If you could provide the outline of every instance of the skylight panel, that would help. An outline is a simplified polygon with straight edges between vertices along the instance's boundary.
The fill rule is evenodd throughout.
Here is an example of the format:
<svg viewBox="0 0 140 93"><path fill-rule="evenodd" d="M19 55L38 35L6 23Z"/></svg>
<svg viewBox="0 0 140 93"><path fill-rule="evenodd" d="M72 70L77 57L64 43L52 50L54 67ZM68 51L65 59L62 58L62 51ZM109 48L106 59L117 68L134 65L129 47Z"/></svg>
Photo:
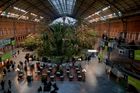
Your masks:
<svg viewBox="0 0 140 93"><path fill-rule="evenodd" d="M73 9L75 5L76 0L49 0L50 4L58 11L58 13L63 15L72 14L73 10Z"/></svg>
<svg viewBox="0 0 140 93"><path fill-rule="evenodd" d="M92 14L85 18L86 19L88 19L94 16L95 15L100 15L98 14L104 11L109 9L111 7L109 6L106 7Z"/></svg>

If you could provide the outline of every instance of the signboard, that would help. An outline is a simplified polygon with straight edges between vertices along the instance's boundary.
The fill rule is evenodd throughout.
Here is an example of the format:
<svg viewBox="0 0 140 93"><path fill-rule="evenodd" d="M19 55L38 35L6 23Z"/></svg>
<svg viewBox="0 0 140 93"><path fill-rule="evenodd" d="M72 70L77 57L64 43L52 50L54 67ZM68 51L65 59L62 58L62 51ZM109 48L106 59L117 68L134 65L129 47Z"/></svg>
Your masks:
<svg viewBox="0 0 140 93"><path fill-rule="evenodd" d="M139 60L140 62L140 50L135 50L134 53L134 60Z"/></svg>
<svg viewBox="0 0 140 93"><path fill-rule="evenodd" d="M0 61L5 61L7 59L11 58L12 56L11 52L10 52L8 53L7 53L1 56Z"/></svg>
<svg viewBox="0 0 140 93"><path fill-rule="evenodd" d="M140 90L140 80L134 78L130 76L128 76L128 84L130 84L134 86L137 90Z"/></svg>
<svg viewBox="0 0 140 93"><path fill-rule="evenodd" d="M136 50L129 50L129 57L130 59L134 59L134 51Z"/></svg>

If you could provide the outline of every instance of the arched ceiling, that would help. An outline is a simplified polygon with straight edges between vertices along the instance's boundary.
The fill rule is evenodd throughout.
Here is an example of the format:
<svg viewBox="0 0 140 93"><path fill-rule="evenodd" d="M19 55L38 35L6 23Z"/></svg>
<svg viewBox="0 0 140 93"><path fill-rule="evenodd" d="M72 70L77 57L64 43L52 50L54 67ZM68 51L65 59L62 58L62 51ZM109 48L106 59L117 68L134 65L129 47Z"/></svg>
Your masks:
<svg viewBox="0 0 140 93"><path fill-rule="evenodd" d="M140 14L140 0L0 0L0 14L3 15L4 15L4 13L8 12L16 14L19 14L18 19L22 18L24 16L28 16L28 20L41 19L39 18L44 19L50 21L52 21L57 18L64 16L68 16L76 19L81 18L86 18L95 13L109 6L109 9L105 11L100 12L100 17L101 16L103 16L115 13L119 18L119 13L120 13L124 16L132 14ZM95 18L99 16L99 15L94 15L93 18ZM21 9L23 10L18 10ZM89 18L90 19L93 17Z"/></svg>

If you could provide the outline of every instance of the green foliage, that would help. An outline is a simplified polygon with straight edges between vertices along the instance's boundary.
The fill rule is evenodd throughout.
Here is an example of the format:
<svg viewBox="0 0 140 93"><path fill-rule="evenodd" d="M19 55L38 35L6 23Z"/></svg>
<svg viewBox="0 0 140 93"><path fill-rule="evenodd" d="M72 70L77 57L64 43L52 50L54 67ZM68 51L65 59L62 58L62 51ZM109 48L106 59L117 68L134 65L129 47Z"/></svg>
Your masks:
<svg viewBox="0 0 140 93"><path fill-rule="evenodd" d="M77 40L79 43L79 45L80 47L85 49L86 48L94 48L94 47L96 40L96 34L94 30L90 30L86 31L77 30L76 32Z"/></svg>
<svg viewBox="0 0 140 93"><path fill-rule="evenodd" d="M29 50L33 50L36 49L41 42L40 41L39 36L34 35L30 35L28 36L27 36L25 40L23 40L25 41L21 43L23 47L24 47Z"/></svg>
<svg viewBox="0 0 140 93"><path fill-rule="evenodd" d="M51 26L50 27L48 30L48 31L42 33L41 35L41 39L43 43L42 44L38 50L39 52L37 53L41 56L46 56L50 57L54 56L52 57L56 56L58 60L59 59L62 60L67 58L68 59L77 54L78 54L78 47L77 47L78 45L76 41L75 35L75 31L74 30L71 26L65 25L59 23Z"/></svg>
<svg viewBox="0 0 140 93"><path fill-rule="evenodd" d="M81 56L82 52L83 49L88 48L93 48L93 47L95 43L96 35L95 31L91 30L86 31L76 30L76 28L72 26L60 23L52 25L50 27L46 27L42 28L40 41L43 42L39 44L37 51L39 56L45 56L52 60L53 58L53 60L59 62L57 61L63 62L61 61L67 60L73 57L77 56Z"/></svg>

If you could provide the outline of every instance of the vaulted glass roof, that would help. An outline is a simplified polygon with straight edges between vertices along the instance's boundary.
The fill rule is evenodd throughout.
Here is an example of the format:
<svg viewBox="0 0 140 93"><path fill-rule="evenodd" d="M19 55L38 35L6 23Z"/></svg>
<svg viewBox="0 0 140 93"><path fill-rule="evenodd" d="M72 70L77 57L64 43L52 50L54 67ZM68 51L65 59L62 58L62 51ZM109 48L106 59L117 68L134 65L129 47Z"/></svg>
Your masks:
<svg viewBox="0 0 140 93"><path fill-rule="evenodd" d="M76 19L82 19L86 20L86 22L94 23L94 22L110 20L110 19L115 18L128 17L126 16L136 15L140 13L139 11L140 9L140 0L0 0L0 16L1 16L26 20L41 22L42 19L49 23L54 20L60 17L65 17L67 16L72 17Z"/></svg>
<svg viewBox="0 0 140 93"><path fill-rule="evenodd" d="M67 15L68 14L69 15L73 13L73 11L75 4L76 0L49 0L50 4L57 10L59 14L63 15Z"/></svg>

